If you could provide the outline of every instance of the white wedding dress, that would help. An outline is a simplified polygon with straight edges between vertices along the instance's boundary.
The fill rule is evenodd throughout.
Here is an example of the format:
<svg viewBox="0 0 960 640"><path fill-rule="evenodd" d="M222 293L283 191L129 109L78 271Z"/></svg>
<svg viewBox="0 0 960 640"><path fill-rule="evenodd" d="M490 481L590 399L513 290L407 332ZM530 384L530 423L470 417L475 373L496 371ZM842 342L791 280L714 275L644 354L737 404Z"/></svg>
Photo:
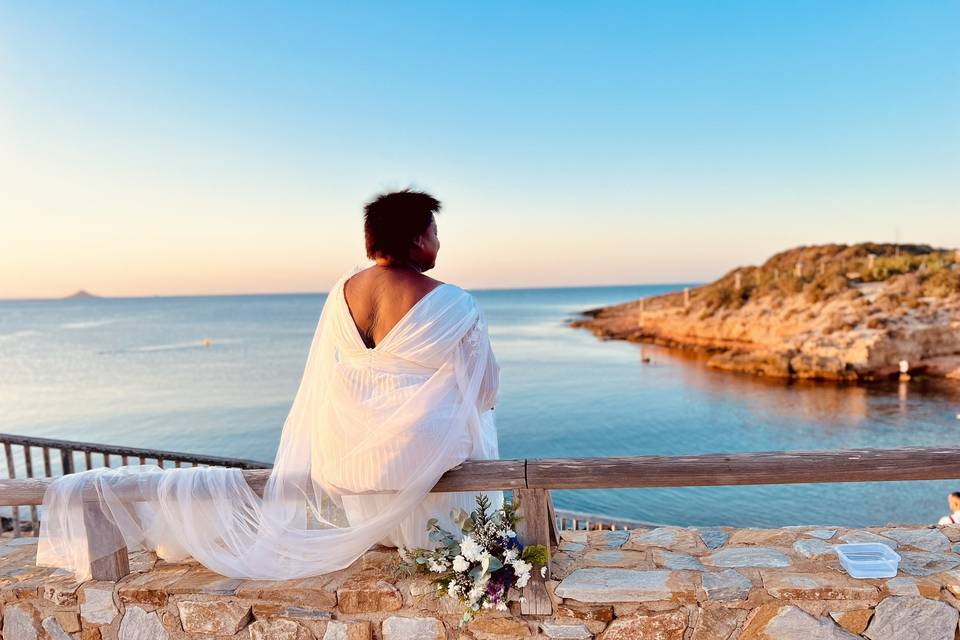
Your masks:
<svg viewBox="0 0 960 640"><path fill-rule="evenodd" d="M310 348L304 374L281 433L279 449L262 498L253 492L239 470L220 467L165 469L152 465L132 465L79 472L56 479L46 490L36 564L71 569L81 581L90 577L90 561L113 554L123 544L130 550L147 549L172 562L191 557L221 575L257 579L291 579L328 573L348 566L374 544L402 547L433 547L425 529L430 518L438 518L442 527L457 532L449 511L458 507L470 512L476 505L477 492L429 493L443 473L467 459L499 458L493 409L499 387L499 367L491 349L485 317L471 294L452 284L442 283L417 302L373 349L366 347L347 307L342 285L359 267L337 279L327 296ZM122 543L100 536L86 537L83 496L95 491L102 517L107 517L122 532ZM128 489L131 479L150 500L130 502ZM485 491L494 509L503 505L503 491Z"/></svg>

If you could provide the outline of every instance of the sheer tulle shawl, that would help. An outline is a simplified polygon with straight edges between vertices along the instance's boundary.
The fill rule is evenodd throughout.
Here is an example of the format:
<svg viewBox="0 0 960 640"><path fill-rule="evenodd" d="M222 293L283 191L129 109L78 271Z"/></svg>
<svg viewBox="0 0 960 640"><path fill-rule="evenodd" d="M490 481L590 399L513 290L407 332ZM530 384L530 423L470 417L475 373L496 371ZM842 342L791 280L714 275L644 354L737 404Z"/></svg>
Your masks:
<svg viewBox="0 0 960 640"><path fill-rule="evenodd" d="M262 498L248 486L239 470L220 467L162 469L154 465L131 465L78 472L55 480L45 492L36 564L71 569L80 580L89 578L90 561L113 554L123 543L131 550L151 550L173 562L191 556L210 569L225 576L258 579L291 579L331 572L350 565L421 503L444 472L468 458L478 435L481 412L493 406L498 386L498 367L491 351L486 322L472 295L452 284L442 284L422 298L373 350L363 344L342 294L347 273L334 284L322 309L299 388L283 427L278 452ZM98 498L92 505L119 528L124 541L87 538L83 511L91 511L90 492ZM361 522L348 523L341 496L376 491L380 512ZM129 503L115 490L119 482L139 482L149 500ZM358 371L377 377L375 387L352 384Z"/></svg>

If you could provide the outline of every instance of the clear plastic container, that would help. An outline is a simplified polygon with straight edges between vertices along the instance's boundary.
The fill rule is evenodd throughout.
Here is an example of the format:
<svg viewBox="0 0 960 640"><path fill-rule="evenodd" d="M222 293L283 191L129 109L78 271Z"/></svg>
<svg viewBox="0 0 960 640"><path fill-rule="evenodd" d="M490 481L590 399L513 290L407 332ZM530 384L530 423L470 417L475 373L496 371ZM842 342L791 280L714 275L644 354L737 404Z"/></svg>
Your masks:
<svg viewBox="0 0 960 640"><path fill-rule="evenodd" d="M899 563L901 557L893 549L883 543L853 543L834 545L841 564L851 577L858 578L881 578L896 577Z"/></svg>

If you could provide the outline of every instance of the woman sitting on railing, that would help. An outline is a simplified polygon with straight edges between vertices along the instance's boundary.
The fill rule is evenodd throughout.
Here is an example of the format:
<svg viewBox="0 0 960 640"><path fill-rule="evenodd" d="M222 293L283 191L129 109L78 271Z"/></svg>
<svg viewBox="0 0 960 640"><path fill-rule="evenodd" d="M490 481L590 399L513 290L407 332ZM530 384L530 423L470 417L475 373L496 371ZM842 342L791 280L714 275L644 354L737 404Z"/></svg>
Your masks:
<svg viewBox="0 0 960 640"><path fill-rule="evenodd" d="M490 345L485 319L473 296L457 286L424 275L435 263L439 247L435 217L440 202L425 193L403 191L380 196L365 207L366 252L376 265L341 276L332 287L322 309L301 382L280 437L279 450L262 498L249 487L239 470L220 467L169 469L148 465L102 468L68 475L54 481L45 495L37 564L72 569L80 579L90 578L90 564L117 553L119 548L154 550L171 562L190 556L221 575L260 579L289 579L326 573L347 567L373 544L427 547L426 520L436 517L447 530L456 528L448 515L454 507L472 510L476 493L429 493L443 473L468 458L498 458L498 445L493 413L499 382L498 367ZM146 501L136 501L113 490L134 473ZM99 535L91 523L104 515L117 535ZM486 492L495 508L503 503L502 491Z"/></svg>

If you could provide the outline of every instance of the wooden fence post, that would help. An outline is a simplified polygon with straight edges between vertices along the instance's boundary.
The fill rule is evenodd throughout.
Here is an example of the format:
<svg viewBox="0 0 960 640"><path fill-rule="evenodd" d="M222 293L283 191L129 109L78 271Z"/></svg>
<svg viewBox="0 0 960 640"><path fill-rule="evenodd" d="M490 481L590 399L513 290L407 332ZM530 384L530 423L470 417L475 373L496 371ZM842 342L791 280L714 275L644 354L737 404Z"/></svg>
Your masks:
<svg viewBox="0 0 960 640"><path fill-rule="evenodd" d="M83 511L83 517L88 543L88 551L91 555L90 567L93 580L117 581L130 573L128 553L126 544L119 529L102 510L98 502L84 502ZM93 546L101 544L108 546L119 546L112 554L98 558L91 558L94 553Z"/></svg>
<svg viewBox="0 0 960 640"><path fill-rule="evenodd" d="M75 472L73 460L73 451L69 449L61 449L61 454L62 472L64 476Z"/></svg>
<svg viewBox="0 0 960 640"><path fill-rule="evenodd" d="M552 537L557 537L553 515L552 502L547 489L513 489L513 496L520 501L518 512L522 519L517 523L517 535L522 545L542 544L548 548L548 558L546 578L550 577L549 557ZM544 582L545 578L540 575L539 568L535 567L524 590L525 601L520 604L522 614L543 615L552 615L553 611L552 603Z"/></svg>

